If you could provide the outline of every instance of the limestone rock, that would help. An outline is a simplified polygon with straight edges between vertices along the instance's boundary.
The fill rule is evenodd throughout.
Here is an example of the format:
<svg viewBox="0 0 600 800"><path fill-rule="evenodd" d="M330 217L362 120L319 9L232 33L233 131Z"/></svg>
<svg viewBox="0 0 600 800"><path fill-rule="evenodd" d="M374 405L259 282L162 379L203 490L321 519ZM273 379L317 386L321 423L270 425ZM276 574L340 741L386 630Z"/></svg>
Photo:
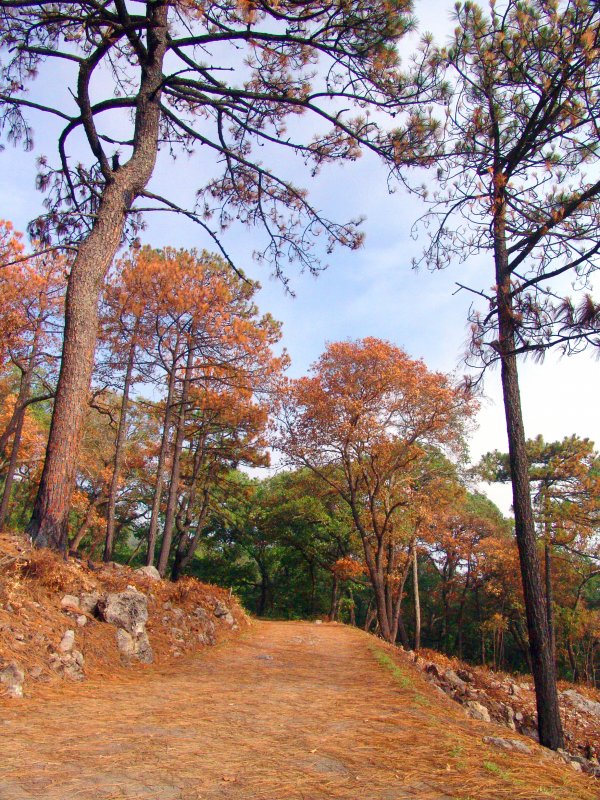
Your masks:
<svg viewBox="0 0 600 800"><path fill-rule="evenodd" d="M600 716L600 703L590 699L584 696L575 690L570 689L561 693L562 699L569 705L581 712L595 716Z"/></svg>
<svg viewBox="0 0 600 800"><path fill-rule="evenodd" d="M70 607L75 608L80 608L80 603L79 598L73 595L66 594L61 600L61 608L66 608Z"/></svg>
<svg viewBox="0 0 600 800"><path fill-rule="evenodd" d="M489 722L491 721L490 715L488 710L485 706L478 702L473 700L468 700L465 704L468 714L474 719Z"/></svg>
<svg viewBox="0 0 600 800"><path fill-rule="evenodd" d="M161 580L160 574L157 568L151 565L141 567L135 570L136 573L143 575L153 580Z"/></svg>
<svg viewBox="0 0 600 800"><path fill-rule="evenodd" d="M76 617L76 622L79 627L83 627L87 624L88 620L86 616L87 615L80 615Z"/></svg>
<svg viewBox="0 0 600 800"><path fill-rule="evenodd" d="M6 664L0 668L0 682L6 689L6 693L9 697L18 698L23 696L23 685L25 677L23 669L14 660Z"/></svg>
<svg viewBox="0 0 600 800"><path fill-rule="evenodd" d="M78 605L82 611L91 615L96 615L98 608L98 604L101 598L100 594L96 592L91 592L87 593L82 593L80 596Z"/></svg>
<svg viewBox="0 0 600 800"><path fill-rule="evenodd" d="M116 638L118 650L125 659L129 659L134 656L135 648L133 636L124 629L122 628L118 628L116 634Z"/></svg>
<svg viewBox="0 0 600 800"><path fill-rule="evenodd" d="M138 591L133 587L128 587L126 591L117 593L108 594L98 606L103 619L107 622L117 627L117 646L123 658L127 661L134 658L144 663L151 663L153 659L153 653L145 628L148 617L148 603L146 595Z"/></svg>
<svg viewBox="0 0 600 800"><path fill-rule="evenodd" d="M466 683L459 677L455 671L451 669L447 669L443 674L444 680L452 686L453 689L462 690L466 688Z"/></svg>
<svg viewBox="0 0 600 800"><path fill-rule="evenodd" d="M217 600L215 604L214 611L214 615L218 618L222 620L231 627L235 626L235 621L231 612L229 608L221 601Z"/></svg>
<svg viewBox="0 0 600 800"><path fill-rule="evenodd" d="M513 730L516 730L515 717L515 712L512 706L505 704L500 703L499 706L500 713L503 721L507 726Z"/></svg>
<svg viewBox="0 0 600 800"><path fill-rule="evenodd" d="M137 650L137 657L140 662L145 663L152 663L153 659L153 651L146 630L143 633L139 635L136 642Z"/></svg>
<svg viewBox="0 0 600 800"><path fill-rule="evenodd" d="M440 670L437 665L433 662L429 662L425 664L425 672L432 680L439 681L442 679L442 674Z"/></svg>
<svg viewBox="0 0 600 800"><path fill-rule="evenodd" d="M142 593L134 589L129 589L123 592L107 594L102 603L98 606L103 619L110 624L123 629L135 637L143 632L148 618L147 597Z"/></svg>
<svg viewBox="0 0 600 800"><path fill-rule="evenodd" d="M84 679L85 675L83 670L84 662L84 655L79 651L73 650L69 652L60 653L54 652L49 656L50 665L54 670L61 673L66 677L70 679L79 681Z"/></svg>
<svg viewBox="0 0 600 800"><path fill-rule="evenodd" d="M456 669L456 673L461 680L467 683L472 683L475 681L475 677L473 673L465 669Z"/></svg>
<svg viewBox="0 0 600 800"><path fill-rule="evenodd" d="M70 629L64 633L58 648L61 652L66 653L70 652L73 648L75 639L75 631Z"/></svg>
<svg viewBox="0 0 600 800"><path fill-rule="evenodd" d="M133 635L123 628L118 628L116 634L117 646L120 653L124 660L128 662L134 658L143 663L152 663L153 659L153 653L148 636L145 630L140 633Z"/></svg>
<svg viewBox="0 0 600 800"><path fill-rule="evenodd" d="M507 751L513 751L531 754L532 750L526 743L513 739L506 739L501 737L491 736L487 736L482 739L486 743Z"/></svg>

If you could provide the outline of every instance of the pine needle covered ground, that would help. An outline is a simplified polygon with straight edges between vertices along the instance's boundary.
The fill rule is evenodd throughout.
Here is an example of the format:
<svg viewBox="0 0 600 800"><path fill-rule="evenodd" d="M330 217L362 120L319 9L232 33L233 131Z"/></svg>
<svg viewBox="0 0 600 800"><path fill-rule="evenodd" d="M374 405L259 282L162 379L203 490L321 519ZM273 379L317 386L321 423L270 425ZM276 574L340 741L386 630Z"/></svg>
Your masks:
<svg viewBox="0 0 600 800"><path fill-rule="evenodd" d="M43 685L34 697L2 703L3 760L0 766L0 799L5 800L118 800L326 800L441 800L448 797L457 800L593 800L599 797L597 781L576 773L552 755L522 738L533 749L530 754L505 752L482 741L488 735L522 739L506 729L468 719L459 706L441 695L405 660L384 644L356 629L331 624L259 622L235 640L173 662L117 675L113 681L94 679L79 684Z"/></svg>

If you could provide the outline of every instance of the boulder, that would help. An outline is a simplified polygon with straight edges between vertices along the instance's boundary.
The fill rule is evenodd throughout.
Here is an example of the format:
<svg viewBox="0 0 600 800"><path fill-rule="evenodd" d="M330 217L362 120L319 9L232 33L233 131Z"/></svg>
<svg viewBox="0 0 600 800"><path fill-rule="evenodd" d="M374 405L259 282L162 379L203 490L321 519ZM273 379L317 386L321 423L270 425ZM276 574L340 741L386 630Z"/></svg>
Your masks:
<svg viewBox="0 0 600 800"><path fill-rule="evenodd" d="M499 709L502 720L507 726L513 730L516 730L515 719L515 712L513 707L507 704L499 703Z"/></svg>
<svg viewBox="0 0 600 800"><path fill-rule="evenodd" d="M531 753L532 751L531 747L519 740L510 739L506 739L502 737L492 736L487 736L482 739L486 743L504 750L525 753Z"/></svg>
<svg viewBox="0 0 600 800"><path fill-rule="evenodd" d="M136 573L143 575L153 580L161 580L160 574L157 568L151 565L147 566L141 567L135 570Z"/></svg>
<svg viewBox="0 0 600 800"><path fill-rule="evenodd" d="M99 612L105 621L117 627L117 646L124 660L128 661L134 658L143 663L151 663L153 659L153 653L145 627L148 619L148 603L146 595L138 591L133 587L128 587L126 591L108 594L98 606Z"/></svg>
<svg viewBox="0 0 600 800"><path fill-rule="evenodd" d="M123 628L119 628L116 633L117 647L124 661L128 664L132 659L136 659L142 663L152 663L153 659L153 651L147 634L145 630L138 634L134 635L131 634Z"/></svg>
<svg viewBox="0 0 600 800"><path fill-rule="evenodd" d="M79 608L85 613L92 615L96 615L98 608L98 604L101 598L100 594L96 592L92 592L88 593L81 593L78 604Z"/></svg>
<svg viewBox="0 0 600 800"><path fill-rule="evenodd" d="M488 710L485 706L478 702L473 700L469 700L464 705L467 712L473 719L489 722L491 721L490 715Z"/></svg>
<svg viewBox="0 0 600 800"><path fill-rule="evenodd" d="M213 612L215 616L223 621L232 628L236 624L233 616L229 608L221 601L217 600L215 604Z"/></svg>
<svg viewBox="0 0 600 800"><path fill-rule="evenodd" d="M447 669L443 674L443 678L453 689L460 690L464 690L466 687L466 683L459 677L455 671L451 669Z"/></svg>
<svg viewBox="0 0 600 800"><path fill-rule="evenodd" d="M73 608L80 609L80 603L79 598L73 595L66 594L61 600L61 608Z"/></svg>
<svg viewBox="0 0 600 800"><path fill-rule="evenodd" d="M75 638L75 631L70 629L64 633L60 643L58 647L59 651L63 653L68 653L73 649Z"/></svg>
<svg viewBox="0 0 600 800"><path fill-rule="evenodd" d="M439 669L437 665L433 662L429 662L425 664L424 670L426 674L432 679L438 681L442 680L442 674Z"/></svg>
<svg viewBox="0 0 600 800"><path fill-rule="evenodd" d="M586 697L575 690L570 689L561 693L562 699L569 705L579 711L594 716L600 717L600 703Z"/></svg>
<svg viewBox="0 0 600 800"><path fill-rule="evenodd" d="M49 656L50 665L54 670L61 673L66 677L72 680L83 680L85 676L83 671L84 661L83 654L79 651L73 650L69 652L61 653L54 652Z"/></svg>
<svg viewBox="0 0 600 800"><path fill-rule="evenodd" d="M23 670L16 661L11 661L0 667L0 683L5 687L6 693L9 697L18 698L23 697L23 686L25 675Z"/></svg>
<svg viewBox="0 0 600 800"><path fill-rule="evenodd" d="M147 598L144 594L134 589L128 589L123 592L108 594L98 606L102 618L108 623L125 630L134 637L144 632L148 617Z"/></svg>

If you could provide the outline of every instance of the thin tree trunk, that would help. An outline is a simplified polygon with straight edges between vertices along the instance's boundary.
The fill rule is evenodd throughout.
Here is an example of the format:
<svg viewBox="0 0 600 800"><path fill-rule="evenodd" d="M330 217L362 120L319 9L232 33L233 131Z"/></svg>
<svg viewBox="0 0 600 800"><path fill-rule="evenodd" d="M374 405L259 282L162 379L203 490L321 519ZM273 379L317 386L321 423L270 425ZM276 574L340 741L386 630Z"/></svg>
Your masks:
<svg viewBox="0 0 600 800"><path fill-rule="evenodd" d="M162 578L166 573L171 546L179 491L181 459L185 432L185 425L194 353L191 340L188 344L188 351L184 374L174 449L171 475L164 528L158 564L159 572Z"/></svg>
<svg viewBox="0 0 600 800"><path fill-rule="evenodd" d="M196 526L194 535L191 540L187 539L184 533L181 537L178 544L172 569L171 578L173 581L177 581L191 560L197 548L208 513L210 507L209 500L209 490L205 487L201 511Z"/></svg>
<svg viewBox="0 0 600 800"><path fill-rule="evenodd" d="M311 560L308 565L309 567L309 573L311 589L310 594L310 611L309 616L311 617L315 615L316 609L316 580L314 564Z"/></svg>
<svg viewBox="0 0 600 800"><path fill-rule="evenodd" d="M103 558L105 562L111 561L113 557L116 503L128 423L129 394L131 385L136 348L138 322L136 321L129 350L123 390L113 466L113 472L110 485L108 504L106 537Z"/></svg>
<svg viewBox="0 0 600 800"><path fill-rule="evenodd" d="M544 548L545 570L545 582L546 616L552 656L552 660L556 665L556 648L553 603L552 568L552 555L551 544L547 537Z"/></svg>
<svg viewBox="0 0 600 800"><path fill-rule="evenodd" d="M169 447L169 440L173 410L173 405L176 376L176 369L178 357L178 340L175 347L175 353L169 379L160 449L158 462L156 483L151 512L151 516L148 537L148 547L146 565L150 567L154 565L159 516L163 490L165 465Z"/></svg>
<svg viewBox="0 0 600 800"><path fill-rule="evenodd" d="M563 747L564 742L556 682L555 666L553 661L545 608L544 594L537 548L529 482L529 470L519 388L517 360L515 353L514 317L511 293L512 289L506 247L504 197L500 193L495 200L497 209L494 219L494 238L499 330L499 349L501 364L501 375L509 449L516 537L519 553L536 697L540 744L555 750Z"/></svg>
<svg viewBox="0 0 600 800"><path fill-rule="evenodd" d="M355 604L352 590L349 588L349 592L350 606L349 604L350 612L350 624L356 628L356 621Z"/></svg>
<svg viewBox="0 0 600 800"><path fill-rule="evenodd" d="M387 614L387 609L385 587L385 576L382 574L376 574L371 576L374 591L378 622L381 635L384 640L388 642L393 642L391 630Z"/></svg>
<svg viewBox="0 0 600 800"><path fill-rule="evenodd" d="M393 604L391 630L392 637L391 641L395 644L399 632L402 645L405 649L410 649L410 644L404 623L402 612L402 603L404 590L411 566L411 549L409 549L407 560L402 573L399 587Z"/></svg>
<svg viewBox="0 0 600 800"><path fill-rule="evenodd" d="M335 569L332 573L332 583L331 600L329 617L331 621L337 621L337 615L338 593L339 580L337 573L336 574Z"/></svg>
<svg viewBox="0 0 600 800"><path fill-rule="evenodd" d="M149 3L152 20L148 32L147 56L137 97L133 154L127 163L112 172L104 165L105 185L90 233L81 243L69 275L67 290L62 358L44 467L28 530L37 547L48 546L66 554L68 519L72 494L75 484L79 445L92 372L98 325L98 305L104 277L122 240L126 217L135 199L147 184L153 172L157 156L162 82L162 67L167 46L168 2ZM80 64L80 80L85 81L89 63L83 60ZM100 146L96 140L92 146L97 151Z"/></svg>
<svg viewBox="0 0 600 800"><path fill-rule="evenodd" d="M69 554L76 554L82 541L89 529L94 510L106 500L105 496L101 493L91 501L87 509L83 520L76 535L69 544Z"/></svg>
<svg viewBox="0 0 600 800"><path fill-rule="evenodd" d="M414 649L416 651L420 650L421 627L420 595L419 591L417 547L413 545L412 561L413 563L413 588L414 596L415 618L415 626Z"/></svg>
<svg viewBox="0 0 600 800"><path fill-rule="evenodd" d="M34 369L39 347L39 327L34 334L31 351L26 368L22 374L18 395L16 400L15 409L17 415L10 457L6 473L0 509L0 530L2 530L7 518L11 492L15 477L22 434L26 413L26 402L29 398Z"/></svg>

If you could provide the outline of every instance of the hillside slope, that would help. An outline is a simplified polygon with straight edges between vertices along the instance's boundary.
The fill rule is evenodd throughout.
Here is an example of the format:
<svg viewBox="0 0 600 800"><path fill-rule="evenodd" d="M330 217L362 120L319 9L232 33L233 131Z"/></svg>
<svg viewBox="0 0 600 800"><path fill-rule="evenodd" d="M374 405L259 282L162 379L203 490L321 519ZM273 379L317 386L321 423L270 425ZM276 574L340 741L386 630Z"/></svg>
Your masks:
<svg viewBox="0 0 600 800"><path fill-rule="evenodd" d="M443 696L410 663L384 644L356 629L333 624L259 622L230 642L172 662L120 674L113 681L97 680L42 687L36 696L2 704L5 758L0 768L0 799L5 800L115 800L120 797L129 800L357 800L532 800L543 797L558 800L593 800L599 797L596 781L567 767L558 757L504 728L467 718L460 706Z"/></svg>
<svg viewBox="0 0 600 800"><path fill-rule="evenodd" d="M138 673L152 663L161 665L176 661L187 653L197 652L242 629L250 623L230 592L186 578L174 584L146 574L147 568L136 570L117 564L88 564L72 559L67 562L49 550L34 550L23 537L0 535L0 696L35 695L43 685L103 677L111 680L130 670Z"/></svg>

